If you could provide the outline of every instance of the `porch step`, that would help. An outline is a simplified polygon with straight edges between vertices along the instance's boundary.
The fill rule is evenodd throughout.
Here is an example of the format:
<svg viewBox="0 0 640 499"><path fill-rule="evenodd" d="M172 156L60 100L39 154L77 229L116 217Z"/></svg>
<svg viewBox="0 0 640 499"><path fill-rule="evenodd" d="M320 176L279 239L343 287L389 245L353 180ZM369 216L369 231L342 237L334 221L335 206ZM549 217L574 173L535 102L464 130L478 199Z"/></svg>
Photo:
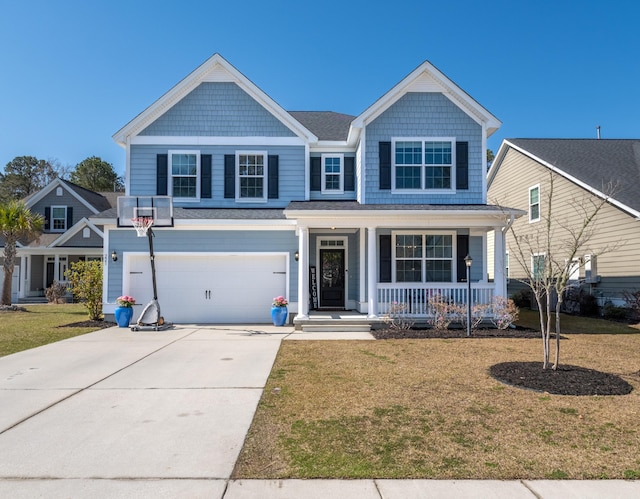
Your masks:
<svg viewBox="0 0 640 499"><path fill-rule="evenodd" d="M48 302L47 298L43 297L26 297L24 298L19 298L18 300L18 304L44 304L48 303Z"/></svg>
<svg viewBox="0 0 640 499"><path fill-rule="evenodd" d="M300 328L304 332L371 332L371 325L368 323L346 323L343 321L339 321L329 321L325 323L312 322L302 323Z"/></svg>

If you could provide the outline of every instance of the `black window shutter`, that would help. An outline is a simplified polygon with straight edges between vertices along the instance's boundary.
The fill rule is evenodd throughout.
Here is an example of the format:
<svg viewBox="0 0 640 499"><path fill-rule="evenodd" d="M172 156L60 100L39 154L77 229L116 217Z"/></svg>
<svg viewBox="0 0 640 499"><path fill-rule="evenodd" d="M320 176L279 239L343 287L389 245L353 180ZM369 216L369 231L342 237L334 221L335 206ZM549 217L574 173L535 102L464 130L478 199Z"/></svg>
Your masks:
<svg viewBox="0 0 640 499"><path fill-rule="evenodd" d="M355 191L355 162L353 157L344 157L344 191Z"/></svg>
<svg viewBox="0 0 640 499"><path fill-rule="evenodd" d="M387 190L391 189L391 142L379 142L379 179L380 189Z"/></svg>
<svg viewBox="0 0 640 499"><path fill-rule="evenodd" d="M464 259L468 255L469 251L469 235L457 235L457 282L466 282L466 263Z"/></svg>
<svg viewBox="0 0 640 499"><path fill-rule="evenodd" d="M468 167L469 163L468 158L468 142L456 142L456 189L468 190L469 186L468 181Z"/></svg>
<svg viewBox="0 0 640 499"><path fill-rule="evenodd" d="M268 199L278 199L279 195L279 157L276 155L268 155Z"/></svg>
<svg viewBox="0 0 640 499"><path fill-rule="evenodd" d="M310 160L310 191L321 191L321 180L322 176L321 171L321 157L311 157Z"/></svg>
<svg viewBox="0 0 640 499"><path fill-rule="evenodd" d="M68 230L73 224L73 207L68 206L66 212L66 229Z"/></svg>
<svg viewBox="0 0 640 499"><path fill-rule="evenodd" d="M379 282L391 282L392 270L392 258L391 235L379 235Z"/></svg>
<svg viewBox="0 0 640 499"><path fill-rule="evenodd" d="M48 206L44 208L44 219L45 217L44 224L44 230L50 230L51 228L51 219L50 221L51 215L51 208Z"/></svg>
<svg viewBox="0 0 640 499"><path fill-rule="evenodd" d="M168 154L157 154L157 195L167 195L168 173Z"/></svg>
<svg viewBox="0 0 640 499"><path fill-rule="evenodd" d="M235 155L224 155L224 198L235 198Z"/></svg>
<svg viewBox="0 0 640 499"><path fill-rule="evenodd" d="M206 155L201 155L201 176L200 183L201 189L200 198L212 198L212 156L209 154Z"/></svg>

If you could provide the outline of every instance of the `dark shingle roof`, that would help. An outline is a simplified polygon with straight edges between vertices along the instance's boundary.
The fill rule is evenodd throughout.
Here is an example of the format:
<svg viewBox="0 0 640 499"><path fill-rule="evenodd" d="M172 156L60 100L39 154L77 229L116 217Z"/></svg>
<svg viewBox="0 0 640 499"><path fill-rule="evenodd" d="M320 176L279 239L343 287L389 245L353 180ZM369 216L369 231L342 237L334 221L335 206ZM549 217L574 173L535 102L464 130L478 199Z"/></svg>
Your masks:
<svg viewBox="0 0 640 499"><path fill-rule="evenodd" d="M355 118L354 116L328 111L289 111L292 116L321 140L334 141L338 141L347 140L350 124Z"/></svg>
<svg viewBox="0 0 640 499"><path fill-rule="evenodd" d="M108 209L112 206L110 202L106 197L99 193L85 188L78 185L67 180L62 179L62 183L63 182L71 189L84 199L95 208L100 211Z"/></svg>
<svg viewBox="0 0 640 499"><path fill-rule="evenodd" d="M615 186L614 199L640 212L640 197L637 193L640 189L640 140L634 139L506 139L507 141L559 169L571 176L599 191L606 191L608 185L611 181Z"/></svg>

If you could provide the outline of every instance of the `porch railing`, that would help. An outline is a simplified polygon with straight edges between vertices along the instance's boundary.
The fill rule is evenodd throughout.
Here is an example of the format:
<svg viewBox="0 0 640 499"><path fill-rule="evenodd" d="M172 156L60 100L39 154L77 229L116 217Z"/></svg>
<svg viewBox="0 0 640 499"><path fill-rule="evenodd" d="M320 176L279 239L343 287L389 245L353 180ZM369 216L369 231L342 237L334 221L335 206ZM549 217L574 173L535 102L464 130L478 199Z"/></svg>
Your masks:
<svg viewBox="0 0 640 499"><path fill-rule="evenodd" d="M401 284L395 283L377 283L377 295L378 315L385 315L390 313L393 305L393 313L415 317L430 317L434 315L434 311L430 304L431 302L441 300L457 305L467 304L468 288L467 283L440 284L431 286L420 283L405 283ZM491 305L494 294L494 284L471 283L471 305Z"/></svg>

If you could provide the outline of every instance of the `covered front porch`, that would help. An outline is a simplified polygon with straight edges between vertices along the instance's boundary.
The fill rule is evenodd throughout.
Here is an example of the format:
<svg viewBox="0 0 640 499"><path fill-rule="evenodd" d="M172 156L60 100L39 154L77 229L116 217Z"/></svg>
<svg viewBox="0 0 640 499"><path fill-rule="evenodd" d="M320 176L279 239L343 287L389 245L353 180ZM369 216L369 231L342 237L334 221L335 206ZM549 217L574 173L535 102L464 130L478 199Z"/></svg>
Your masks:
<svg viewBox="0 0 640 499"><path fill-rule="evenodd" d="M336 203L335 211L326 209L332 205L324 202L321 211L318 203L294 203L298 209L285 211L287 217L297 219L298 251L298 292L296 326L319 321L323 314L331 315L321 320L353 324L356 319L372 326L380 323L391 314L410 317L414 320L426 322L435 315L434 304L445 302L452 305L490 305L495 296L506 296L505 255L504 233L513 219L497 207L477 206L434 207L428 206L404 206L388 209L351 204L348 209L339 209L346 203ZM320 299L325 280L342 285L343 298L334 303ZM342 265L322 258L324 243L331 244ZM493 269L493 280L488 279L489 261ZM473 259L469 269L465 264L466 255ZM494 234L489 248L488 233Z"/></svg>

